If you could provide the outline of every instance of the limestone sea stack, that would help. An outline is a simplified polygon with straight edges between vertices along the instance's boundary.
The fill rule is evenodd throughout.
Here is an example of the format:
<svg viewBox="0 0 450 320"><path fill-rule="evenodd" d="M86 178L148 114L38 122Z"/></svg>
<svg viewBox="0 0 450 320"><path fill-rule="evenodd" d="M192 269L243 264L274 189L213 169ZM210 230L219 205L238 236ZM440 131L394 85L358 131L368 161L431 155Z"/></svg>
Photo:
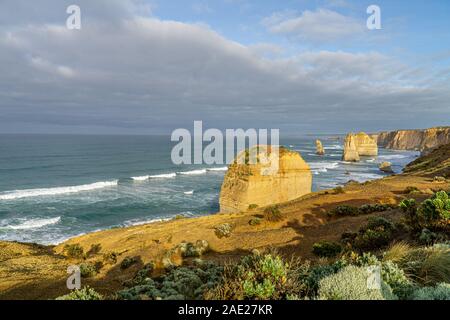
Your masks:
<svg viewBox="0 0 450 320"><path fill-rule="evenodd" d="M379 169L383 172L388 173L394 173L393 169L392 168L392 164L389 162L383 162L379 165Z"/></svg>
<svg viewBox="0 0 450 320"><path fill-rule="evenodd" d="M324 155L325 153L323 146L320 140L316 140L316 154L319 155Z"/></svg>
<svg viewBox="0 0 450 320"><path fill-rule="evenodd" d="M378 149L377 140L371 137L365 133L364 132L360 132L355 136L355 140L356 146L359 156L377 156L378 154Z"/></svg>
<svg viewBox="0 0 450 320"><path fill-rule="evenodd" d="M352 132L346 136L344 143L344 148L342 161L348 161L355 162L360 160L359 154L357 149L355 136Z"/></svg>
<svg viewBox="0 0 450 320"><path fill-rule="evenodd" d="M304 161L299 153L287 149L283 147L277 148L279 156L273 156L273 150L267 146L259 146L259 148L267 148L270 160L268 163L240 162L236 160L249 153L249 149L239 155L232 165L230 165L223 182L220 194L220 211L224 213L240 212L248 210L249 206L257 206L261 207L289 201L300 197L311 192L312 182L312 175L309 165ZM277 167L275 162L278 157L279 160Z"/></svg>

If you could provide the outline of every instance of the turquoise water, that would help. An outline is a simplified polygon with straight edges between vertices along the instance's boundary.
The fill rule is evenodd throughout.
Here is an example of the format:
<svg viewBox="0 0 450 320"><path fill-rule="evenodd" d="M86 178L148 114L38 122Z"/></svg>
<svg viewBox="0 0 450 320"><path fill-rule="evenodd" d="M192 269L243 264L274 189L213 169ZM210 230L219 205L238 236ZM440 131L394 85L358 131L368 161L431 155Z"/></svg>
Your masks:
<svg viewBox="0 0 450 320"><path fill-rule="evenodd" d="M207 215L217 212L220 187L226 170L226 166L188 165L177 166L171 163L170 155L173 144L168 136L94 136L0 135L0 239L48 244L60 242L68 238L85 233L120 226L128 226L172 217L178 214L189 216ZM300 152L313 171L313 190L332 188L350 180L365 181L385 176L378 169L378 162L391 161L395 171L400 172L404 165L411 161L417 156L417 152L402 152L381 149L378 157L363 158L359 164L341 162L342 141L320 136L327 153L325 157L314 155L316 137L310 137L281 139L282 144Z"/></svg>

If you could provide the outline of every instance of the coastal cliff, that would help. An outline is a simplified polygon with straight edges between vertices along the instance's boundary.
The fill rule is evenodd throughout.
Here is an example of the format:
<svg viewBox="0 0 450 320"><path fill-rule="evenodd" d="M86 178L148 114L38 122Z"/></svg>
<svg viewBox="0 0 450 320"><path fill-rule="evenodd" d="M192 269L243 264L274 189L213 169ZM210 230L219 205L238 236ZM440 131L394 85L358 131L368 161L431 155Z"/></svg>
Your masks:
<svg viewBox="0 0 450 320"><path fill-rule="evenodd" d="M293 200L311 192L312 180L312 175L309 166L302 158L299 153L284 148L280 148L279 153L279 163L277 171L267 174L263 174L264 170L272 166L272 163L266 165L261 163L253 164L248 164L244 163L240 164L236 161L230 166L222 185L220 196L220 211L224 213L237 212L248 210L249 206L265 206Z"/></svg>
<svg viewBox="0 0 450 320"><path fill-rule="evenodd" d="M414 150L423 152L425 154L437 147L445 144L450 143L450 127L437 127L423 130L400 130L388 132L382 132L374 136L377 140L378 146L389 149L406 150Z"/></svg>

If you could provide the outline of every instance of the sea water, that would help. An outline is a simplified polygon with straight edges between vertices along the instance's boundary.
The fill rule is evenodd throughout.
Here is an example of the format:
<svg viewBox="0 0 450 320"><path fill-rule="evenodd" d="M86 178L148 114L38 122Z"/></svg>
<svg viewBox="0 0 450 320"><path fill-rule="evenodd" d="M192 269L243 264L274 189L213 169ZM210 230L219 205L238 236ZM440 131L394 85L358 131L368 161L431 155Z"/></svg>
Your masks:
<svg viewBox="0 0 450 320"><path fill-rule="evenodd" d="M114 227L128 226L169 219L177 215L194 216L213 214L219 210L219 194L222 181L227 169L226 165L173 165L170 156L173 145L169 136L112 136L28 135L0 135L0 240L8 240L49 244L55 244L77 235ZM305 136L296 138L281 138L281 144L299 152L310 165L313 175L313 190L329 189L353 180L362 182L386 176L378 168L379 162L388 161L393 163L393 170L400 173L404 166L418 156L418 152L396 151L381 149L379 157L362 157L361 162L349 163L341 161L343 147L342 142L334 137ZM323 141L326 156L315 156L315 141L318 137Z"/></svg>

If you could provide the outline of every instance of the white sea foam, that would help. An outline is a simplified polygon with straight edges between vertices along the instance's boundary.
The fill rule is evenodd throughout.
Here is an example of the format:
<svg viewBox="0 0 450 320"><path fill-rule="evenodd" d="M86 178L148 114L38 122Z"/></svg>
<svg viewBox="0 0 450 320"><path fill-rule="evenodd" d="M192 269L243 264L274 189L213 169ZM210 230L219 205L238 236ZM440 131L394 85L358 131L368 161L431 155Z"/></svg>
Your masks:
<svg viewBox="0 0 450 320"><path fill-rule="evenodd" d="M149 176L150 179L159 179L170 178L174 178L176 177L176 173L170 173L166 174L162 174L154 175Z"/></svg>
<svg viewBox="0 0 450 320"><path fill-rule="evenodd" d="M227 171L228 169L228 167L218 167L216 168L208 168L207 171L214 171L212 172L219 171Z"/></svg>
<svg viewBox="0 0 450 320"><path fill-rule="evenodd" d="M204 174L208 171L205 169L200 169L196 170L182 172L178 172L179 174L184 175L199 175Z"/></svg>
<svg viewBox="0 0 450 320"><path fill-rule="evenodd" d="M17 225L10 225L3 228L8 229L19 230L36 229L41 228L45 226L54 224L58 223L61 219L61 217L55 217L57 218L39 219L31 219Z"/></svg>
<svg viewBox="0 0 450 320"><path fill-rule="evenodd" d="M395 154L393 155L382 155L377 158L387 160L400 159L404 159L409 157L406 155Z"/></svg>
<svg viewBox="0 0 450 320"><path fill-rule="evenodd" d="M324 146L324 149L327 150L342 150L344 149L342 145L334 144L336 145L328 146Z"/></svg>
<svg viewBox="0 0 450 320"><path fill-rule="evenodd" d="M108 187L117 186L119 180L110 181L98 182L90 184L75 186L58 187L50 188L45 188L31 189L8 191L0 193L0 200L11 200L31 197L48 196L67 194L76 193L85 191L89 191Z"/></svg>
<svg viewBox="0 0 450 320"><path fill-rule="evenodd" d="M313 172L314 174L318 174L322 172L326 172L330 169L336 169L339 165L339 163L337 162L326 162L320 161L322 162L313 162L309 163L310 168Z"/></svg>
<svg viewBox="0 0 450 320"><path fill-rule="evenodd" d="M135 181L145 181L149 179L150 177L151 176L148 175L144 176L133 177L131 178Z"/></svg>

